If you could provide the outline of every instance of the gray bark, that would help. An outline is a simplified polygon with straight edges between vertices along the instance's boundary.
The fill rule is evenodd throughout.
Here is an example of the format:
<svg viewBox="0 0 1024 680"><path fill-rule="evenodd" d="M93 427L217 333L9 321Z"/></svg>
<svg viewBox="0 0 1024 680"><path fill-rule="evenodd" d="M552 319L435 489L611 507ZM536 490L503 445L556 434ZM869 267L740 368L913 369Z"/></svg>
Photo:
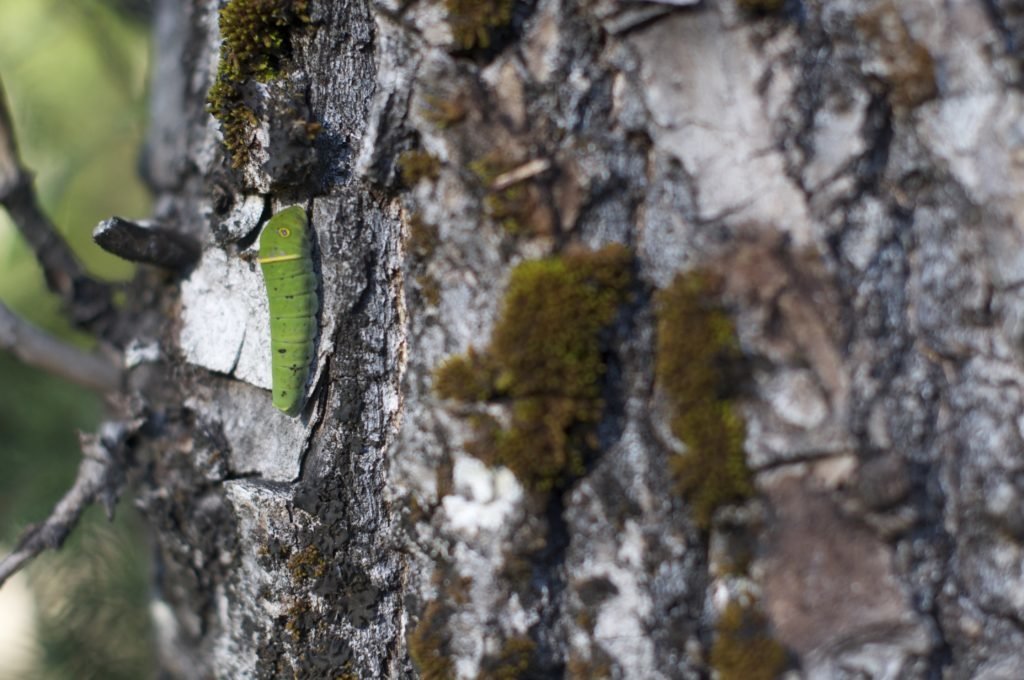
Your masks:
<svg viewBox="0 0 1024 680"><path fill-rule="evenodd" d="M140 505L154 529L161 663L171 677L413 677L410 640L424 676L492 677L501 665L515 677L730 677L712 652L731 602L765 613L764 633L785 647L789 671L808 678L1024 678L1024 419L1022 166L1021 15L1011 2L971 0L788 1L777 11L757 13L732 0L661 4L620 0L520 2L490 49L459 50L440 1L311 0L311 26L294 34L291 58L280 79L259 90L265 109L249 163L233 172L203 101L218 61L217 1L158 2L152 129L143 171L157 192L156 219L202 239L204 257L179 285L147 272L128 300L139 317L133 347L144 348L129 380L134 407L149 414ZM598 451L574 483L552 495L530 492L504 467L488 465L465 450L474 433L458 407L432 392L433 372L448 356L487 345L512 268L523 260L622 243L635 252L636 294L614 329ZM739 397L756 497L721 509L705 531L669 477L668 460L686 447L673 436L655 375L656 291L695 267L718 272L749 369L749 385ZM266 309L258 267L242 257L267 210L292 203L310 204L324 299L311 405L296 420L270 405ZM541 160L526 184L539 195L526 233L511 234L495 220L471 164L495 150L514 167ZM275 164L274 126L287 116L321 123L313 155ZM403 189L396 170L399 154L418 145L440 160L438 175ZM422 224L436 226L436 242L424 248L410 240ZM425 669L422 647L436 647L438 672ZM516 640L529 663L517 668L509 649Z"/></svg>

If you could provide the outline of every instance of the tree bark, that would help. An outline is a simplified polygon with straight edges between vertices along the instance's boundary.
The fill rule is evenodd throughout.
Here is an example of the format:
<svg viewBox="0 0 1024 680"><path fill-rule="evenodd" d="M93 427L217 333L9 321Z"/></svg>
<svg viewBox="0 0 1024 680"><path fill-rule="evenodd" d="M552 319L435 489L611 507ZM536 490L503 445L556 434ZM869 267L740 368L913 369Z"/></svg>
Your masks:
<svg viewBox="0 0 1024 680"><path fill-rule="evenodd" d="M268 81L244 84L254 121L231 156L205 103L219 63L218 1L157 2L152 128L142 169L157 195L155 219L203 241L202 259L180 281L145 270L127 300L137 351L128 384L130 410L147 415L138 503L152 525L156 557L156 616L163 669L170 677L772 677L788 669L810 678L1024 678L1022 331L1021 57L1024 17L1010 2L894 0L648 2L311 0ZM244 257L269 212L297 202L309 209L323 301L310 404L293 420L270 406L267 308L257 265ZM597 363L589 382L562 381L565 363L539 365L562 339ZM548 302L563 293L572 309Z"/></svg>

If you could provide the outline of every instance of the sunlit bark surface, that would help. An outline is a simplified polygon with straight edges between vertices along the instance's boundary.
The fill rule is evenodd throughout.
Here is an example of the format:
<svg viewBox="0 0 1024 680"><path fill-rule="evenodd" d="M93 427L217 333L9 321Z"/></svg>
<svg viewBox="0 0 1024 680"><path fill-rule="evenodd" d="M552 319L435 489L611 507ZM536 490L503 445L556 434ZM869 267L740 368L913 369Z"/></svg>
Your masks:
<svg viewBox="0 0 1024 680"><path fill-rule="evenodd" d="M236 169L204 102L218 69L218 2L164 0L157 11L152 130L143 170L158 194L157 217L203 240L203 258L180 283L154 277L134 292L164 319L139 329L139 346L159 345L161 358L134 367L131 387L159 421L139 502L154 528L157 614L164 669L173 677L462 677L769 678L788 669L810 678L1024 678L1024 417L1024 300L1022 14L1011 2L892 0L646 2L311 0L271 78L244 91L254 116ZM258 266L246 257L262 218L293 202L309 208L323 301L310 403L296 420L270 406L266 306ZM574 303L607 293L615 311L578 342L577 330L606 308ZM565 361L597 364L589 382L562 380ZM627 247L626 270L593 264L617 259L614 243Z"/></svg>

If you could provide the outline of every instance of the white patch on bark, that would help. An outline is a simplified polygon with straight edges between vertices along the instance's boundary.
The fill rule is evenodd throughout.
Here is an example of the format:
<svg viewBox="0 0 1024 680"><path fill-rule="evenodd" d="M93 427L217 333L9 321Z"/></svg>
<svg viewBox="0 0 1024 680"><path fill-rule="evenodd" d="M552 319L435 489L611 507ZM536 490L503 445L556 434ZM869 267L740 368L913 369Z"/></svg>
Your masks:
<svg viewBox="0 0 1024 680"><path fill-rule="evenodd" d="M182 282L183 323L180 338L181 348L188 362L267 389L271 388L268 308L264 284L260 274L253 265L236 258L229 258L220 248L210 248L205 251L199 264L189 277Z"/></svg>
<svg viewBox="0 0 1024 680"><path fill-rule="evenodd" d="M237 200L231 213L221 221L221 228L234 240L240 240L253 231L258 225L264 210L265 202L263 196L256 194L242 196L241 201Z"/></svg>
<svg viewBox="0 0 1024 680"><path fill-rule="evenodd" d="M722 20L717 10L697 13L674 15L658 22L634 42L641 61L644 96L653 121L650 131L658 147L678 159L697 185L698 213L703 220L727 219L735 225L754 220L789 232L797 245L811 242L811 224L802 192L786 175L783 155L778 151L758 88L766 65L764 57L753 49L744 30L723 31ZM773 63L772 69L785 70L783 63Z"/></svg>
<svg viewBox="0 0 1024 680"><path fill-rule="evenodd" d="M467 538L472 538L482 531L495 531L507 524L516 511L523 495L523 489L509 469L502 467L493 470L477 459L457 452L455 456L453 475L456 494L443 497L442 504L450 527L454 532L465 534Z"/></svg>
<svg viewBox="0 0 1024 680"><path fill-rule="evenodd" d="M643 575L644 536L640 527L636 521L628 520L621 535L617 554L614 559L601 560L593 565L596 569L590 576L607 578L617 589L617 593L599 607L593 638L614 658L621 668L638 677L657 677L654 661L653 643L647 633L647 621L651 613L651 602Z"/></svg>

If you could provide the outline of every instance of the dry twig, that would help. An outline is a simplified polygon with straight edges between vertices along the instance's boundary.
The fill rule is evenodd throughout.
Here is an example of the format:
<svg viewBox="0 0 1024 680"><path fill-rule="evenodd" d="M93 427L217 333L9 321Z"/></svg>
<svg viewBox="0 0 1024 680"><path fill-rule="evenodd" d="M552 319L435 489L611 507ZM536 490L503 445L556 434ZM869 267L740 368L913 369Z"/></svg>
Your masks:
<svg viewBox="0 0 1024 680"><path fill-rule="evenodd" d="M491 191L501 191L521 182L525 181L539 174L546 172L551 166L550 160L546 159L534 159L509 171L502 174L495 178L490 187Z"/></svg>
<svg viewBox="0 0 1024 680"><path fill-rule="evenodd" d="M185 271L194 265L200 257L201 249L199 242L191 236L163 227L147 223L137 223L117 217L113 217L100 223L93 232L93 239L101 247L109 252L129 261L150 264L174 271Z"/></svg>
<svg viewBox="0 0 1024 680"><path fill-rule="evenodd" d="M0 561L0 585L46 549L59 549L87 507L97 501L102 502L109 519L113 516L114 508L124 483L124 473L131 448L129 441L140 429L144 421L136 419L128 421L102 423L98 434L81 434L80 438L83 455L74 483L43 523L28 528L23 534L14 550Z"/></svg>
<svg viewBox="0 0 1024 680"><path fill-rule="evenodd" d="M108 286L89 277L59 232L41 209L33 186L31 173L25 169L19 158L11 118L0 81L0 203L5 207L14 223L33 250L44 271L45 278L50 289L61 296L73 322L80 327L95 331L103 330L114 313L111 303L111 292Z"/></svg>
<svg viewBox="0 0 1024 680"><path fill-rule="evenodd" d="M114 363L101 355L88 353L59 340L20 317L0 302L0 349L7 350L26 364L43 370L89 389L104 393L112 392L120 386L121 371Z"/></svg>

